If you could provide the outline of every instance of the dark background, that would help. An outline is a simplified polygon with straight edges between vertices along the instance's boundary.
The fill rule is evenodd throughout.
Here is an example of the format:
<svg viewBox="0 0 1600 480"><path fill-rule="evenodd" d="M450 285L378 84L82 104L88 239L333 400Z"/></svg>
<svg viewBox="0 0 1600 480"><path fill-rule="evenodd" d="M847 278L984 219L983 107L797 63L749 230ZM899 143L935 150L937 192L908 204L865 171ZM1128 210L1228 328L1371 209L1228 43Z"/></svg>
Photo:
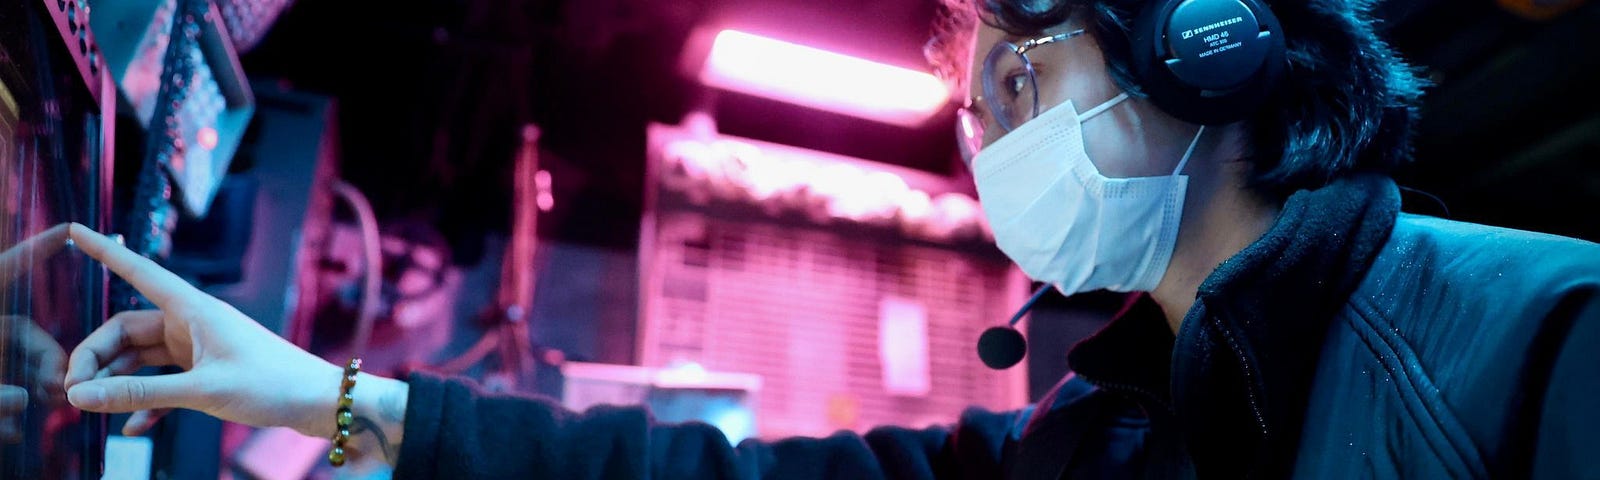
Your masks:
<svg viewBox="0 0 1600 480"><path fill-rule="evenodd" d="M600 257L627 260L636 248L644 191L644 126L649 122L675 123L691 108L711 109L723 132L949 174L959 168L951 135L953 105L919 128L896 127L748 96L705 90L680 68L696 54L686 45L696 28L726 24L881 62L926 69L922 53L937 2L930 0L499 0L427 0L379 10L358 2L299 1L283 15L261 45L244 55L245 69L256 79L275 78L297 90L330 95L337 103L341 175L369 194L383 220L435 224L450 241L457 264L471 265L497 254L491 238L504 234L510 217L510 170L520 124L531 122L543 127L544 166L555 178L556 208L541 218L541 236ZM1408 210L1469 221L1600 240L1600 161L1600 12L1600 2L1591 2L1549 20L1528 20L1491 1L1389 0L1377 4L1378 29L1435 84L1427 92L1414 163L1399 174ZM1120 298L1092 295L1071 299L1051 298L1035 316L1030 337L1076 339L1096 329ZM1032 373L1036 391L1059 378L1068 341L1034 346ZM237 164L252 163L246 152Z"/></svg>
<svg viewBox="0 0 1600 480"><path fill-rule="evenodd" d="M951 170L950 110L919 128L895 127L737 94L707 92L681 72L686 40L697 25L733 25L887 63L926 68L921 52L936 5L932 0L591 0L587 1L485 0L428 0L380 10L352 2L298 2L286 12L261 45L244 56L245 68L255 78L280 78L297 88L328 94L338 99L343 174L373 197L382 218L415 218L439 223L456 244L459 261L473 261L483 231L503 231L509 217L509 170L519 124L530 121L542 125L557 185L557 208L543 233L564 240L613 248L633 248L642 194L644 123L651 121L674 123L692 106L710 105L724 132L941 172ZM1407 58L1424 68L1436 85L1428 91L1414 165L1399 176L1402 183L1440 197L1453 218L1600 240L1600 226L1590 208L1600 200L1600 90L1600 4L1590 3L1548 21L1529 21L1489 1L1389 0L1377 6L1380 29ZM1432 200L1407 198L1413 210L1440 213Z"/></svg>

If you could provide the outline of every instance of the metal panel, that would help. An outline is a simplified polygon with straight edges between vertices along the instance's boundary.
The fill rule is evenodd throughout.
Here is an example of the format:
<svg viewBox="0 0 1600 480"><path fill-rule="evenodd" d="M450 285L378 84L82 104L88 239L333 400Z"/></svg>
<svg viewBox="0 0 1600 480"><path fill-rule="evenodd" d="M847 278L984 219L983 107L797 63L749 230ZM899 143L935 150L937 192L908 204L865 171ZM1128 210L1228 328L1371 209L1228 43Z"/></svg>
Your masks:
<svg viewBox="0 0 1600 480"><path fill-rule="evenodd" d="M216 0L223 19L231 36L233 45L241 52L250 50L262 39L281 13L291 4L293 0Z"/></svg>

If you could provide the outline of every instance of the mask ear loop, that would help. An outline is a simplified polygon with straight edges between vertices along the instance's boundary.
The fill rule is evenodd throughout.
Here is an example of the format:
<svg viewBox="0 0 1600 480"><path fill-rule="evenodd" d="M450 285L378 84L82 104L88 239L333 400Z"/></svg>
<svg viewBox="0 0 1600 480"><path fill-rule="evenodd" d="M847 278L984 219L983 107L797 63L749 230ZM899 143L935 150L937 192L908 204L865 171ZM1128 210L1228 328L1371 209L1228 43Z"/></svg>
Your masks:
<svg viewBox="0 0 1600 480"><path fill-rule="evenodd" d="M1200 127L1174 171L1172 175L1180 175L1184 170L1188 161L1195 150L1205 130L1205 125L1200 126Z"/></svg>
<svg viewBox="0 0 1600 480"><path fill-rule="evenodd" d="M1129 98L1128 94L1125 92L1087 111L1078 114L1078 118L1079 122L1084 122L1093 117L1121 103Z"/></svg>

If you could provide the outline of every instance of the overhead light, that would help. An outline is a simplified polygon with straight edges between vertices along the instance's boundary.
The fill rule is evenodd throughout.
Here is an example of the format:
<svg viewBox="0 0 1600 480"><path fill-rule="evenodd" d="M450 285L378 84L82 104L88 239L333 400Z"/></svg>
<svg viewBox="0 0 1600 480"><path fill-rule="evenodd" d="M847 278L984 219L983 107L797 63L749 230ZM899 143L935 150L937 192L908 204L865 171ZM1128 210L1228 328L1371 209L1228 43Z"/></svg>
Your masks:
<svg viewBox="0 0 1600 480"><path fill-rule="evenodd" d="M708 57L700 73L700 80L710 86L904 126L917 126L941 109L950 97L946 85L930 73L880 63L734 30L723 30L717 34Z"/></svg>

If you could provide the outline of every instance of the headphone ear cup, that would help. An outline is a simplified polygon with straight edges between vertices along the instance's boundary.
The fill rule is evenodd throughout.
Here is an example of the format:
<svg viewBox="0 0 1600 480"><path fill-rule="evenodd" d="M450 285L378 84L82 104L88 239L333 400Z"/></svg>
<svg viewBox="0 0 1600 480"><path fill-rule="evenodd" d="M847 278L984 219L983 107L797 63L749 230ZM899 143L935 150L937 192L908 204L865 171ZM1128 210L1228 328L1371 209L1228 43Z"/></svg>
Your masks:
<svg viewBox="0 0 1600 480"><path fill-rule="evenodd" d="M1220 125L1244 120L1256 112L1274 93L1285 72L1285 46L1280 24L1269 8L1258 0L1160 0L1148 3L1136 18L1130 35L1131 71L1141 90L1158 108L1182 120L1203 125Z"/></svg>

